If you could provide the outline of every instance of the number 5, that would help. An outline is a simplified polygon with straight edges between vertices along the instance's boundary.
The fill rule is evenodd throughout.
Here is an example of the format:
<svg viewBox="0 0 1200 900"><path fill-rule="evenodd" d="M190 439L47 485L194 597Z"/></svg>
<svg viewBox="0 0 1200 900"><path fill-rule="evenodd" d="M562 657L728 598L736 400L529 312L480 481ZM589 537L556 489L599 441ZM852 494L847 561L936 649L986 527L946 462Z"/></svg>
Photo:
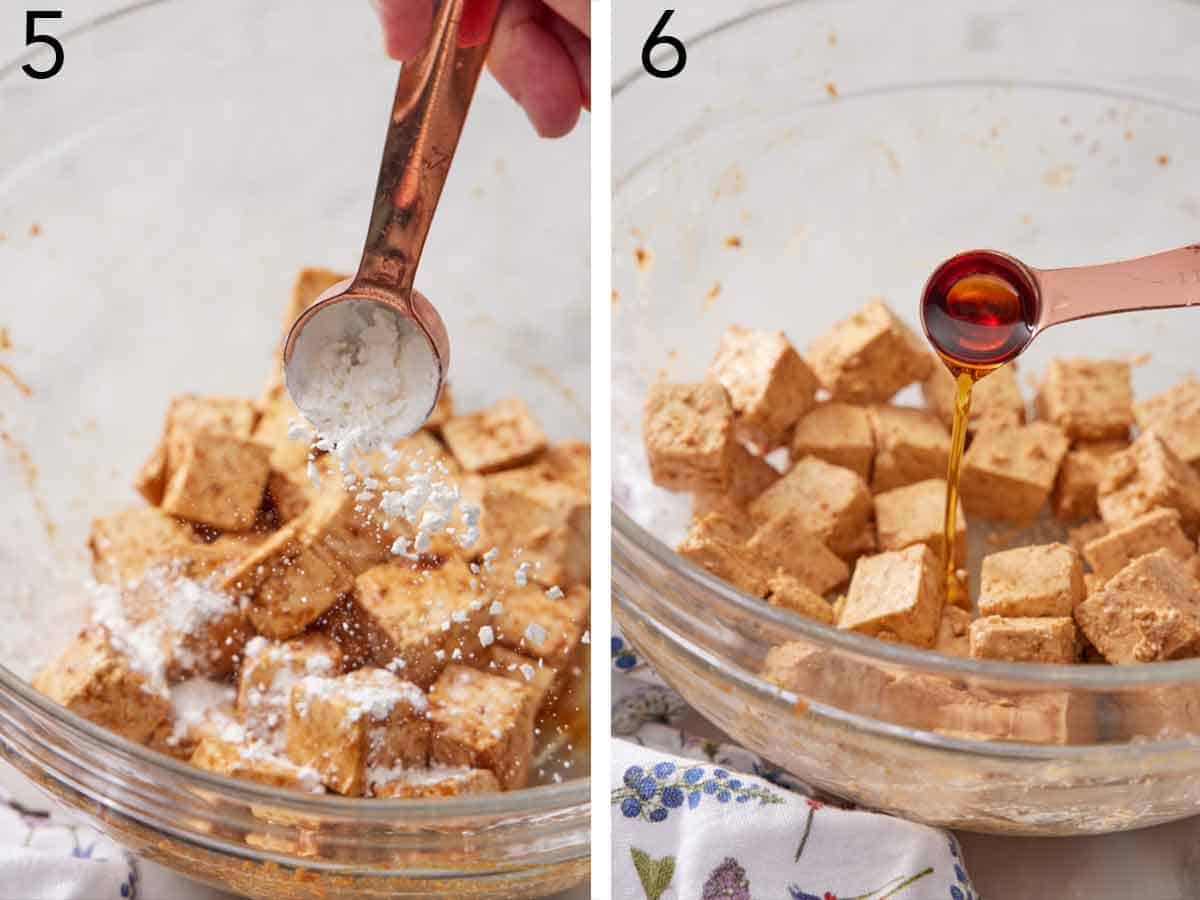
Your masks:
<svg viewBox="0 0 1200 900"><path fill-rule="evenodd" d="M62 68L64 60L64 48L58 39L49 35L40 35L36 33L37 19L61 19L63 15L62 11L31 10L26 12L26 45L31 46L40 43L50 47L54 55L54 60L49 69L43 70L36 69L30 64L25 64L21 67L27 75L36 79L47 79L57 74Z"/></svg>

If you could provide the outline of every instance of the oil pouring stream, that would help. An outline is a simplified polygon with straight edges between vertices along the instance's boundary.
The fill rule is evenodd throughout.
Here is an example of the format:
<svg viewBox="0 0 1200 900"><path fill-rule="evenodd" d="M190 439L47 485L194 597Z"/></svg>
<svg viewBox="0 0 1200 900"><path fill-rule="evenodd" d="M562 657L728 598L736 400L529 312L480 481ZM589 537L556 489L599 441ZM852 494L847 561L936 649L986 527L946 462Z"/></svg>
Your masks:
<svg viewBox="0 0 1200 900"><path fill-rule="evenodd" d="M921 317L925 335L956 381L956 392L943 527L947 601L962 606L969 605L966 586L956 570L953 552L960 474L972 388L976 381L1017 357L1044 328L1078 319L1121 312L1200 305L1200 243L1135 259L1082 267L1038 270L998 251L972 250L952 257L937 268L927 282L921 298Z"/></svg>

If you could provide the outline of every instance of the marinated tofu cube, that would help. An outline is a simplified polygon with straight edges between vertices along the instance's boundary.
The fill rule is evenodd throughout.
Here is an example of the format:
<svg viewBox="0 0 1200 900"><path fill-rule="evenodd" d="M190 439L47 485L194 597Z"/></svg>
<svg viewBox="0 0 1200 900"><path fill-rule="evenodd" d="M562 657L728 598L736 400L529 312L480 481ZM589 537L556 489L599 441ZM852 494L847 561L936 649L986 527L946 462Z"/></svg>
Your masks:
<svg viewBox="0 0 1200 900"><path fill-rule="evenodd" d="M231 565L249 552L250 547L229 542L208 544L203 542L188 524L165 514L156 507L138 507L96 520L92 524L88 544L91 555L93 576L100 582L121 584L139 580L151 569L177 577L202 579Z"/></svg>
<svg viewBox="0 0 1200 900"><path fill-rule="evenodd" d="M783 689L798 694L806 700L831 704L843 708L866 708L877 709L889 678L879 667L843 654L834 653L804 642L791 642L773 647L767 653L762 674L763 679Z"/></svg>
<svg viewBox="0 0 1200 900"><path fill-rule="evenodd" d="M1036 422L1025 426L991 428L977 433L962 462L960 489L967 514L984 519L1029 524L1034 520L1050 494L1069 443L1061 428L1046 423Z"/></svg>
<svg viewBox="0 0 1200 900"><path fill-rule="evenodd" d="M723 492L729 488L736 447L733 410L725 389L715 381L697 384L656 384L651 387L644 407L642 427L651 478L655 484L674 491Z"/></svg>
<svg viewBox="0 0 1200 900"><path fill-rule="evenodd" d="M1088 520L1077 527L1068 529L1068 544L1078 552L1082 554L1087 543L1108 533L1109 527L1102 520Z"/></svg>
<svg viewBox="0 0 1200 900"><path fill-rule="evenodd" d="M546 480L562 484L585 496L591 496L591 482L590 446L586 441L568 440L547 448L532 468L535 473Z"/></svg>
<svg viewBox="0 0 1200 900"><path fill-rule="evenodd" d="M424 687L433 683L445 666L457 657L469 662L483 657L479 632L488 622L488 605L464 564L451 562L435 570L422 570L398 563L381 564L360 575L355 581L355 598L366 616L367 643L376 647L375 663L392 668L406 679Z"/></svg>
<svg viewBox="0 0 1200 900"><path fill-rule="evenodd" d="M1098 504L1102 518L1111 526L1127 523L1159 507L1175 508L1180 512L1182 530L1192 538L1200 529L1200 474L1178 458L1157 433L1150 431L1140 435L1129 448L1110 457L1098 490Z"/></svg>
<svg viewBox="0 0 1200 900"><path fill-rule="evenodd" d="M794 431L791 447L792 458L796 460L812 456L834 465L849 469L869 482L875 451L875 441L869 411L864 407L835 402L826 402L818 405L798 422Z"/></svg>
<svg viewBox="0 0 1200 900"><path fill-rule="evenodd" d="M833 399L856 403L885 403L903 387L929 377L933 361L931 355L921 345L915 334L880 300L869 303L849 318L839 323L811 345L807 358L822 384L832 394Z"/></svg>
<svg viewBox="0 0 1200 900"><path fill-rule="evenodd" d="M900 551L888 552L859 559L855 567L846 601L838 621L839 628L923 647L932 647L936 639L944 601L944 578L937 556L926 545L919 545Z"/></svg>
<svg viewBox="0 0 1200 900"><path fill-rule="evenodd" d="M460 665L451 665L444 670L429 692L430 718L433 724L431 758L435 765L472 767L491 770L505 790L518 789L526 785L533 746L534 701L532 689L512 679L489 674Z"/></svg>
<svg viewBox="0 0 1200 900"><path fill-rule="evenodd" d="M1069 617L1085 595L1082 561L1075 550L1065 544L1053 543L1045 545L1020 547L991 554L983 558L978 606L981 615L1017 618L1040 617Z"/></svg>
<svg viewBox="0 0 1200 900"><path fill-rule="evenodd" d="M1130 363L1118 360L1056 359L1051 361L1036 397L1036 407L1040 417L1061 427L1070 440L1077 441L1091 441L1126 438L1134 419Z"/></svg>
<svg viewBox="0 0 1200 900"><path fill-rule="evenodd" d="M708 376L719 382L727 391L735 416L735 429L739 438L765 451L783 445L789 430L814 404L819 380L782 332L757 331L734 325L726 328L717 354L709 368Z"/></svg>
<svg viewBox="0 0 1200 900"><path fill-rule="evenodd" d="M197 432L182 442L178 462L173 468L160 505L166 513L220 529L232 531L247 530L255 523L270 473L269 448L252 440L209 432Z"/></svg>
<svg viewBox="0 0 1200 900"><path fill-rule="evenodd" d="M259 402L261 414L252 434L254 440L271 448L270 463L273 470L288 473L294 477L306 476L309 459L316 456L311 446L313 438L310 432L306 438L291 438L292 423L305 421L282 382L269 387Z"/></svg>
<svg viewBox="0 0 1200 900"><path fill-rule="evenodd" d="M986 428L1023 425L1026 419L1026 406L1018 383L1016 363L1011 363L992 371L973 384L967 424L967 434L974 434ZM935 363L929 377L922 383L922 393L926 408L931 412L949 429L953 424L957 390L955 379L943 365Z"/></svg>
<svg viewBox="0 0 1200 900"><path fill-rule="evenodd" d="M865 481L856 473L812 457L807 457L798 461L787 474L750 504L749 511L755 522L761 524L782 512L800 510L804 511L807 530L821 539L830 550L845 559L874 549L875 535L871 522L873 515L873 501Z"/></svg>
<svg viewBox="0 0 1200 900"><path fill-rule="evenodd" d="M965 658L970 656L970 642L969 631L972 620L970 612L957 606L947 605L943 610L934 647L935 651L943 654Z"/></svg>
<svg viewBox="0 0 1200 900"><path fill-rule="evenodd" d="M193 766L225 776L244 779L274 787L288 788L311 793L323 792L320 780L315 770L299 767L259 744L242 744L224 740L218 737L209 737L202 740L196 748L190 761Z"/></svg>
<svg viewBox="0 0 1200 900"><path fill-rule="evenodd" d="M401 769L373 772L371 795L378 798L399 799L430 799L496 793L502 789L495 775L489 770L464 767L435 767L424 769Z"/></svg>
<svg viewBox="0 0 1200 900"><path fill-rule="evenodd" d="M973 621L970 627L970 651L973 658L1013 662L1054 663L1064 664L1075 662L1078 654L1075 623L1071 617L1005 617L989 615Z"/></svg>
<svg viewBox="0 0 1200 900"><path fill-rule="evenodd" d="M351 575L322 548L306 541L301 535L306 516L280 529L239 564L222 582L224 591L247 600L247 615L257 631L264 636L282 640L298 635L322 615L354 585Z"/></svg>
<svg viewBox="0 0 1200 900"><path fill-rule="evenodd" d="M590 500L588 494L583 494L564 484L542 480L521 470L485 478L482 501L482 514L489 542L505 554L497 562L498 576L526 563L529 578L547 586L586 583L590 575Z"/></svg>
<svg viewBox="0 0 1200 900"><path fill-rule="evenodd" d="M1153 431L1161 436L1179 459L1188 464L1194 466L1200 463L1200 381L1190 377L1165 391L1134 405L1134 418L1141 432Z"/></svg>
<svg viewBox="0 0 1200 900"><path fill-rule="evenodd" d="M1163 549L1183 563L1195 574L1196 546L1182 531L1179 511L1162 507L1116 527L1085 545L1083 551L1084 557L1099 578L1105 580L1115 575L1129 563L1140 556Z"/></svg>
<svg viewBox="0 0 1200 900"><path fill-rule="evenodd" d="M238 678L236 709L247 731L254 739L272 743L282 737L292 688L299 679L307 675L331 677L343 670L344 658L341 648L330 636L318 633L309 633L285 642L270 641L260 636L253 637L246 645Z"/></svg>
<svg viewBox="0 0 1200 900"><path fill-rule="evenodd" d="M151 505L159 505L162 501L165 490L183 452L183 446L189 437L201 432L213 433L246 439L250 438L258 417L254 404L244 398L221 396L206 396L186 394L173 397L168 406L162 435L150 458L136 476L135 487Z"/></svg>
<svg viewBox="0 0 1200 900"><path fill-rule="evenodd" d="M489 649L489 657L488 664L481 668L490 674L510 678L528 686L532 692L532 702L539 714L558 699L561 687L559 677L566 670L546 664L544 660L539 659L522 654L500 645L492 645Z"/></svg>
<svg viewBox="0 0 1200 900"><path fill-rule="evenodd" d="M344 671L354 670L374 661L390 662L387 656L390 640L372 624L370 617L350 594L341 598L312 625L313 630L333 640L341 651Z"/></svg>
<svg viewBox="0 0 1200 900"><path fill-rule="evenodd" d="M1111 664L1129 664L1191 657L1200 653L1200 585L1183 564L1165 549L1135 559L1109 580L1103 587L1088 595L1075 611L1075 619L1082 632Z"/></svg>
<svg viewBox="0 0 1200 900"><path fill-rule="evenodd" d="M380 511L359 502L339 484L331 483L320 491L313 499L305 515L295 521L299 528L299 535L304 542L321 551L352 577L393 558L391 548L397 537L411 535L411 530L406 522L399 521L387 522Z"/></svg>
<svg viewBox="0 0 1200 900"><path fill-rule="evenodd" d="M321 267L305 267L300 270L293 284L290 300L285 309L283 317L281 336L286 338L298 318L328 290L352 276Z"/></svg>
<svg viewBox="0 0 1200 900"><path fill-rule="evenodd" d="M105 628L92 627L84 630L49 664L34 678L32 684L35 689L71 711L121 736L138 743L145 742L170 715L168 696L151 686L143 675L131 668L128 657L114 648Z"/></svg>
<svg viewBox="0 0 1200 900"><path fill-rule="evenodd" d="M428 763L430 724L426 717L430 706L420 688L380 668L364 668L336 678L307 675L292 687L286 730L286 755L295 764L317 770L325 787L345 796L361 796L367 787L367 773L370 768L423 767Z"/></svg>
<svg viewBox="0 0 1200 900"><path fill-rule="evenodd" d="M904 407L881 406L871 408L870 413L876 450L871 485L872 491L878 493L933 478L944 478L948 468L950 436L943 425L930 412Z"/></svg>
<svg viewBox="0 0 1200 900"><path fill-rule="evenodd" d="M778 572L769 579L766 600L770 605L788 610L828 625L834 625L834 618L832 606L798 579L783 572Z"/></svg>
<svg viewBox="0 0 1200 900"><path fill-rule="evenodd" d="M148 747L184 761L189 761L199 743L206 738L236 737L239 741L244 739L244 730L236 718L233 701L234 690L227 684L202 677L185 680L169 689L171 717L162 722L147 742Z"/></svg>
<svg viewBox="0 0 1200 900"><path fill-rule="evenodd" d="M268 476L263 503L266 513L265 519L261 513L259 521L268 530L273 530L299 517L309 508L318 491L309 480L277 470L272 469Z"/></svg>
<svg viewBox="0 0 1200 900"><path fill-rule="evenodd" d="M546 437L523 401L518 398L509 398L476 413L450 418L442 427L442 436L451 451L464 470L471 473L485 474L524 465L540 454L547 446Z"/></svg>
<svg viewBox="0 0 1200 900"><path fill-rule="evenodd" d="M677 552L689 561L744 592L756 597L762 597L771 569L747 550L745 530L738 523L717 514L708 514L694 521L686 537L677 548Z"/></svg>
<svg viewBox="0 0 1200 900"><path fill-rule="evenodd" d="M558 666L566 665L575 655L588 624L590 611L590 590L581 586L574 586L564 591L544 588L539 585L531 584L504 595L501 601L504 610L495 618L495 638L500 644Z"/></svg>
<svg viewBox="0 0 1200 900"><path fill-rule="evenodd" d="M806 530L804 509L779 512L757 528L747 543L747 563L767 573L781 572L796 579L810 591L820 596L847 583L850 572L847 563L830 550L819 537Z"/></svg>
<svg viewBox="0 0 1200 900"><path fill-rule="evenodd" d="M890 490L876 495L874 499L875 505L877 544L881 551L900 550L918 544L927 544L940 558L945 559L944 547L945 539L943 530L947 485L943 478L934 478ZM966 564L967 540L966 518L959 498L956 514L953 560L960 568Z"/></svg>
<svg viewBox="0 0 1200 900"><path fill-rule="evenodd" d="M1056 516L1063 521L1074 521L1098 516L1097 494L1108 460L1112 455L1125 449L1128 445L1128 441L1118 440L1079 443L1070 449L1064 459L1055 484L1052 504Z"/></svg>
<svg viewBox="0 0 1200 900"><path fill-rule="evenodd" d="M779 472L761 457L753 453L740 444L735 444L731 465L729 486L724 492L696 493L693 508L693 516L699 517L709 512L731 513L746 516L745 508L780 478Z"/></svg>

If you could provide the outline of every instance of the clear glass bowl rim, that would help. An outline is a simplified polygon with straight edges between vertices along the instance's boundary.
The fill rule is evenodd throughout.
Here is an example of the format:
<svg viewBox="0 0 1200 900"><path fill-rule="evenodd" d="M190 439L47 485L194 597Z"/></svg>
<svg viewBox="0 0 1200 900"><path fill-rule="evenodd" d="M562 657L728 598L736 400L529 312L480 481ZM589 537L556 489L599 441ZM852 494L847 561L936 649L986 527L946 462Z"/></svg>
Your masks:
<svg viewBox="0 0 1200 900"><path fill-rule="evenodd" d="M305 793L290 789L281 789L207 772L114 734L46 698L0 662L0 689L22 705L62 726L68 734L78 733L144 766L150 776L165 773L189 786L212 791L220 800L238 803L260 803L301 815L357 818L364 822L406 821L432 823L448 818L523 816L569 810L578 806L585 816L590 802L590 776L496 794L428 800L367 799ZM100 15L59 34L59 39L78 36L151 7L178 0L139 0ZM16 56L7 66L0 66L0 79L17 74L23 64L35 59L39 51L35 50Z"/></svg>

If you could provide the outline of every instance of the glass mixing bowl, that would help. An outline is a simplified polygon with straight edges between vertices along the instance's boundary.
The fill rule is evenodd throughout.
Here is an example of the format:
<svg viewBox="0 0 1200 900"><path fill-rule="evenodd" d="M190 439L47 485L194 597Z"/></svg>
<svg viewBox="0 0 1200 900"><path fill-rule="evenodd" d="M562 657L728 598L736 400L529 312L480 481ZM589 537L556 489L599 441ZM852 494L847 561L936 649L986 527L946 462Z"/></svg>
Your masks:
<svg viewBox="0 0 1200 900"><path fill-rule="evenodd" d="M0 234L0 329L0 439L0 753L20 771L138 852L199 879L254 897L539 896L583 882L590 866L586 741L577 741L576 779L493 796L437 801L366 801L283 792L202 772L102 731L38 695L24 681L81 623L89 520L137 502L129 483L156 439L169 395L190 391L257 396L269 369L291 283L302 265L354 266L366 227L397 67L380 52L377 25L367 5L343 9L341 3L139 2L89 23L65 20L56 33L66 47L66 65L56 77L40 82L23 75L19 60L0 69ZM480 89L424 255L417 286L436 301L454 339L451 380L460 409L478 408L513 393L524 397L553 440L588 436L587 136L584 129L563 142L539 142L518 110L486 79ZM25 396L6 371L29 387Z"/></svg>
<svg viewBox="0 0 1200 900"><path fill-rule="evenodd" d="M652 486L639 433L643 398L654 379L699 380L727 324L784 330L799 348L873 296L882 296L915 327L922 282L941 260L968 247L998 247L1038 266L1070 265L1131 256L1194 242L1200 232L1200 159L1190 150L1200 138L1200 81L1186 49L1200 34L1200 6L1168 0L1139 4L877 3L796 1L762 6L687 39L685 16L674 23L689 49L688 69L666 82L636 72L621 80L614 101L614 531L615 618L642 654L695 708L740 742L821 788L866 805L933 823L983 831L1034 834L1100 833L1164 822L1200 811L1200 659L1135 667L1014 665L958 659L845 633L767 606L709 576L671 551L686 528L691 499ZM1059 355L1150 357L1135 369L1135 392L1143 397L1182 379L1194 366L1195 311L1180 310L1085 321L1045 333L1019 362L1023 379ZM791 640L820 654L798 671L795 691L778 689L759 677L768 648ZM986 543L977 532L972 555L975 574ZM989 698L986 712L973 709L967 695ZM920 402L911 388L897 402Z"/></svg>

